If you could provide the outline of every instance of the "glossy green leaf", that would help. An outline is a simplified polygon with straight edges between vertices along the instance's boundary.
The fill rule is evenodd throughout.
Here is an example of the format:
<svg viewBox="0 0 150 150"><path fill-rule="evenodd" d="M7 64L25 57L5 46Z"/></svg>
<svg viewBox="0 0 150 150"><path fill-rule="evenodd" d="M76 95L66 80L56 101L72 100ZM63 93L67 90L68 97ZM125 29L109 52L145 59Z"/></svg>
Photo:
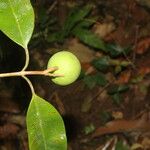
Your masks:
<svg viewBox="0 0 150 150"><path fill-rule="evenodd" d="M20 45L24 48L27 48L27 46L32 34L34 26L34 14L33 9L31 5L30 0L0 0L0 30L5 34L11 39L15 42Z"/></svg>
<svg viewBox="0 0 150 150"><path fill-rule="evenodd" d="M65 129L63 121L57 110L50 104L48 102L36 95L33 95L32 99L29 106L27 114L27 129L28 133L29 145L30 150L67 150L67 142L65 133Z"/></svg>
<svg viewBox="0 0 150 150"><path fill-rule="evenodd" d="M100 49L106 52L105 43L104 44L103 40L100 39L97 35L90 31L86 29L79 28L75 28L72 32L75 36L79 38L82 42L94 48Z"/></svg>

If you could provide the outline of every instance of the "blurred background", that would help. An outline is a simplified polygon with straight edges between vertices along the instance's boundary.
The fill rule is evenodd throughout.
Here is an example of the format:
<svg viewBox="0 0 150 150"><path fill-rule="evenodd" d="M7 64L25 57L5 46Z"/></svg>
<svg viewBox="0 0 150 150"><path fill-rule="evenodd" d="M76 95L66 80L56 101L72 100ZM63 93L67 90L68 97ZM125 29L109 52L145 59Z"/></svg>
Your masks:
<svg viewBox="0 0 150 150"><path fill-rule="evenodd" d="M68 50L75 54L80 60L82 67L82 71L78 80L74 83L68 86L61 87L51 82L50 78L39 76L30 77L37 94L53 104L63 117L66 127L68 142L68 150L150 150L150 0L113 0L109 1L101 0L31 0L35 13L35 29L29 44L30 60L30 64L27 70L42 70L46 69L49 58L55 53L62 50ZM26 113L31 97L30 89L25 81L17 76L12 78L0 78L0 150L28 150L28 144L25 119ZM0 32L0 73L13 72L20 71L24 64L25 58L24 50Z"/></svg>

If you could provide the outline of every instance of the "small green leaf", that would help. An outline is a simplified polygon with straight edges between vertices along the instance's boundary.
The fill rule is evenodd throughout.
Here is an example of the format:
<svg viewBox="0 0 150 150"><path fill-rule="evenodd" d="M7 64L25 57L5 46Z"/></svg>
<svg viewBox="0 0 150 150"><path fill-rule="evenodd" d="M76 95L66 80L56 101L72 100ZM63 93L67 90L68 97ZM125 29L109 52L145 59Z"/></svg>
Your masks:
<svg viewBox="0 0 150 150"><path fill-rule="evenodd" d="M106 71L110 65L109 60L110 62L110 58L108 56L104 56L104 57L99 58L92 61L92 65L97 69L101 71Z"/></svg>
<svg viewBox="0 0 150 150"><path fill-rule="evenodd" d="M112 57L116 57L123 54L128 54L131 50L131 48L130 47L126 47L124 48L117 44L113 43L109 44L111 43L107 44L106 45L107 51L109 52Z"/></svg>
<svg viewBox="0 0 150 150"><path fill-rule="evenodd" d="M108 91L108 94L112 95L112 94L124 92L128 90L129 88L129 86L125 84L119 85L115 84L109 87L107 93Z"/></svg>
<svg viewBox="0 0 150 150"><path fill-rule="evenodd" d="M81 21L77 24L75 28L88 28L94 24L98 18L97 17L93 18L94 17L90 18L87 18L86 20L86 18Z"/></svg>
<svg viewBox="0 0 150 150"><path fill-rule="evenodd" d="M102 111L100 114L100 118L103 124L104 124L109 121L113 119L112 118L111 113L106 111Z"/></svg>
<svg viewBox="0 0 150 150"><path fill-rule="evenodd" d="M124 141L119 141L116 143L116 147L115 150L129 150L128 146L124 145L123 142Z"/></svg>
<svg viewBox="0 0 150 150"><path fill-rule="evenodd" d="M91 90L94 86L98 85L103 86L105 86L108 82L105 77L104 74L100 73L93 75L89 75L85 76L84 81L84 82Z"/></svg>
<svg viewBox="0 0 150 150"><path fill-rule="evenodd" d="M96 86L97 80L95 77L95 75L88 75L84 77L84 82L86 86L87 84L87 87L91 89L95 87Z"/></svg>
<svg viewBox="0 0 150 150"><path fill-rule="evenodd" d="M86 135L94 131L95 129L95 127L92 123L90 124L84 128L84 131Z"/></svg>
<svg viewBox="0 0 150 150"><path fill-rule="evenodd" d="M106 52L105 43L104 44L103 40L100 39L97 35L86 29L80 28L75 28L72 32L75 36L79 38L82 42L94 48L100 49Z"/></svg>
<svg viewBox="0 0 150 150"><path fill-rule="evenodd" d="M143 75L138 75L136 76L131 79L131 83L138 83L142 81L144 77Z"/></svg>
<svg viewBox="0 0 150 150"><path fill-rule="evenodd" d="M28 133L29 145L30 150L67 150L67 142L65 133L65 129L63 121L57 110L50 104L43 99L36 95L33 95L32 99L29 106L27 114L27 129Z"/></svg>
<svg viewBox="0 0 150 150"><path fill-rule="evenodd" d="M15 42L20 45L24 48L27 48L27 46L32 34L34 26L34 14L33 9L31 5L30 0L0 0L0 30L5 34L11 39Z"/></svg>
<svg viewBox="0 0 150 150"><path fill-rule="evenodd" d="M131 65L131 62L127 61L121 61L120 65L123 67L127 67L127 66Z"/></svg>
<svg viewBox="0 0 150 150"><path fill-rule="evenodd" d="M99 72L96 76L97 80L97 85L104 86L109 82L107 81L104 74L100 73Z"/></svg>
<svg viewBox="0 0 150 150"><path fill-rule="evenodd" d="M67 18L63 27L62 35L63 37L68 36L68 35L70 32L75 26L76 25L81 21L82 21L82 19L88 15L92 9L92 6L91 5L87 5L81 8L77 8L77 7L72 10L72 11Z"/></svg>
<svg viewBox="0 0 150 150"><path fill-rule="evenodd" d="M111 95L113 103L119 106L123 100L123 98L120 93L116 93L112 95Z"/></svg>
<svg viewBox="0 0 150 150"><path fill-rule="evenodd" d="M117 66L115 66L115 74L117 74L121 72L122 71L122 67L119 65Z"/></svg>

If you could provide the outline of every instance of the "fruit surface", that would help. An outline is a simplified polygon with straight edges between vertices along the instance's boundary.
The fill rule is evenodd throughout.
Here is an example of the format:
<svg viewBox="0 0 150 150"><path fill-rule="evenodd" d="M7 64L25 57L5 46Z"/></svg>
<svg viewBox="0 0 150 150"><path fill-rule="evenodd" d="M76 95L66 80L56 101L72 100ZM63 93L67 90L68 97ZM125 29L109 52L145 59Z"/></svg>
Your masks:
<svg viewBox="0 0 150 150"><path fill-rule="evenodd" d="M72 83L79 77L81 69L81 66L79 61L75 55L70 52L66 51L61 51L55 54L49 59L47 68L56 67L58 67L58 70L54 71L54 74L63 75L60 77L56 77L52 78L52 81L56 84L61 85L65 86L63 85L68 85Z"/></svg>

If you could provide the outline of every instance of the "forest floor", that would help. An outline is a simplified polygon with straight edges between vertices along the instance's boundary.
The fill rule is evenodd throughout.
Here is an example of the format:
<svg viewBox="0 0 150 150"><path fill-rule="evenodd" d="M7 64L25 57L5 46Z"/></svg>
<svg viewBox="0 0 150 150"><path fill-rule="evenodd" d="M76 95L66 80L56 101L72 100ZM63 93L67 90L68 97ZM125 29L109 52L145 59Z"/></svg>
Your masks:
<svg viewBox="0 0 150 150"><path fill-rule="evenodd" d="M85 83L83 78L68 86L62 87L52 84L54 83L48 84L50 78L40 77L31 78L35 88L36 93L47 100L54 105L63 117L65 122L68 140L68 150L130 150L150 150L150 5L149 1L120 0L105 1L101 0L92 2L95 9L93 12L98 18L90 30L95 33L107 43L115 42L122 47L131 46L131 52L127 55L113 58L113 60L124 60L131 63L116 74L117 66L109 68L105 73L105 77L109 82L103 86L95 85L91 86L94 81ZM26 84L20 79L15 79L19 85L16 85L14 89L11 88L11 84L15 81L6 80L5 83L11 82L8 86L4 85L0 94L0 150L28 150L27 136L25 122L25 116L28 104L29 104L30 91ZM32 59L29 69L45 68L45 66L51 54L57 51L61 46L66 49L70 49L73 53L77 55L81 62L82 67L86 75L92 75L97 73L97 70L90 64L93 60L106 54L84 44L76 37L67 37L62 46L56 43L52 45L42 42L43 45L33 47L30 54ZM23 91L19 89L23 87ZM27 94L19 94L22 92ZM23 100L27 102L22 102Z"/></svg>

